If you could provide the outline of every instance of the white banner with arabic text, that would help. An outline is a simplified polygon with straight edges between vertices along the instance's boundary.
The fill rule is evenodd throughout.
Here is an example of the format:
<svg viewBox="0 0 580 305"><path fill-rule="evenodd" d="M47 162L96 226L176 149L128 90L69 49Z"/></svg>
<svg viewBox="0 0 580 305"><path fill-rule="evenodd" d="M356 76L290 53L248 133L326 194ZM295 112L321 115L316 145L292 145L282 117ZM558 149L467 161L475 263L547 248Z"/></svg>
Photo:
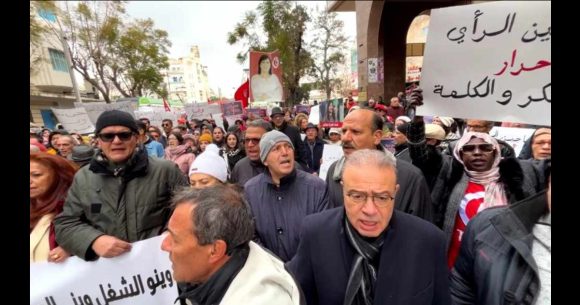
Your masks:
<svg viewBox="0 0 580 305"><path fill-rule="evenodd" d="M538 125L551 125L551 1L495 1L481 4L457 6L432 10L421 75L421 86L424 96L424 105L417 108L417 115L433 115L490 120L495 121L528 123Z"/></svg>
<svg viewBox="0 0 580 305"><path fill-rule="evenodd" d="M70 257L62 264L50 263L35 263L30 265L30 305L102 305L106 304L125 305L137 304L144 305L173 304L177 296L177 286L172 276L172 269L168 254L159 249L164 235L134 243L130 252L114 258L102 258L92 262L86 262L76 257Z"/></svg>

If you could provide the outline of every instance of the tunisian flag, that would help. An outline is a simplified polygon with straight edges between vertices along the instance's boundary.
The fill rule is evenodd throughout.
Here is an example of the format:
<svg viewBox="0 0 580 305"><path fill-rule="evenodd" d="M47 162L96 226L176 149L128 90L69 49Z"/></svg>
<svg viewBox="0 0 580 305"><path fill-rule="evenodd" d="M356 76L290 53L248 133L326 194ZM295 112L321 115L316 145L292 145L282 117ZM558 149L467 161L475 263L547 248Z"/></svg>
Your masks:
<svg viewBox="0 0 580 305"><path fill-rule="evenodd" d="M171 112L171 109L168 102L164 97L163 100L163 104L166 112Z"/></svg>
<svg viewBox="0 0 580 305"><path fill-rule="evenodd" d="M240 101L242 102L242 106L244 109L247 108L248 104L249 90L249 80L248 80L242 84L237 90L234 95L234 100L236 101Z"/></svg>

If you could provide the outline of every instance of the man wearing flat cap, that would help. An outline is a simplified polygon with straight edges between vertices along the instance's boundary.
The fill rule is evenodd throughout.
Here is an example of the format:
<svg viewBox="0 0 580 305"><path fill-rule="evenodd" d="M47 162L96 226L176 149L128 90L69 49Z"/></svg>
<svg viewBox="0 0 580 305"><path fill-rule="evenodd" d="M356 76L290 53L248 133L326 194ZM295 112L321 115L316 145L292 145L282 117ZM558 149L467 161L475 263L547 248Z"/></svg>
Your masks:
<svg viewBox="0 0 580 305"><path fill-rule="evenodd" d="M116 257L130 250L131 243L156 236L163 233L170 215L170 198L174 188L188 185L187 179L171 161L148 157L143 145L138 145L137 133L138 129L135 119L128 113L116 110L104 111L97 120L95 133L100 147L88 165L80 169L75 176L64 205L63 212L54 219L57 243L71 253L85 260L94 260L100 257Z"/></svg>
<svg viewBox="0 0 580 305"><path fill-rule="evenodd" d="M327 208L328 202L328 195L325 182L319 178L304 171L295 169L294 162L294 147L291 140L284 133L274 130L264 134L259 142L261 160L268 170L250 179L244 186L245 195L251 207L254 218L257 236L262 245L278 256L282 261L287 262L293 257L297 250L299 239L299 231L302 221L306 215L317 213Z"/></svg>
<svg viewBox="0 0 580 305"><path fill-rule="evenodd" d="M307 167L306 171L313 173L319 174L324 147L324 143L317 134L319 134L319 130L317 126L309 122L305 130L306 136L304 140L304 144L306 148Z"/></svg>

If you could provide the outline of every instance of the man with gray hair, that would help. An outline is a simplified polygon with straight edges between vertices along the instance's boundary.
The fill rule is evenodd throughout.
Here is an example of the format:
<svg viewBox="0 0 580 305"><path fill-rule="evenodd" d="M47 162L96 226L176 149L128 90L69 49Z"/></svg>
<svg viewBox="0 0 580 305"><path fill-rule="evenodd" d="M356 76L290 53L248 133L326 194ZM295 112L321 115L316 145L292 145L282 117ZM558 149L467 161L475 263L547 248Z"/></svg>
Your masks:
<svg viewBox="0 0 580 305"><path fill-rule="evenodd" d="M245 184L244 191L252 210L256 224L256 234L263 245L281 258L285 262L290 260L294 255L298 246L300 225L305 216L325 210L328 205L328 197L325 182L315 176L300 170L295 169L294 151L295 149L289 137L281 132L274 130L264 134L260 141L260 158L263 164L267 167L267 171L251 179Z"/></svg>
<svg viewBox="0 0 580 305"><path fill-rule="evenodd" d="M64 158L69 159L67 160L72 160L72 151L73 147L77 145L74 139L71 135L61 135L58 139L56 143L57 148L58 150L58 154Z"/></svg>
<svg viewBox="0 0 580 305"><path fill-rule="evenodd" d="M168 234L162 242L161 249L167 252L172 263L173 277L183 287L178 299L187 304L271 304L294 305L300 304L300 293L297 285L292 277L284 268L284 263L251 241L254 233L254 228L250 211L241 194L230 186L218 185L201 189L186 189L176 195L173 200L175 209L168 223Z"/></svg>
<svg viewBox="0 0 580 305"><path fill-rule="evenodd" d="M296 254L287 266L299 282L308 304L342 304L346 305L363 304L447 304L451 303L446 256L446 243L444 233L428 221L395 210L396 194L402 190L397 183L397 161L394 156L375 149L363 149L352 152L344 163L342 177L344 208L338 208L307 216L302 225L301 240Z"/></svg>

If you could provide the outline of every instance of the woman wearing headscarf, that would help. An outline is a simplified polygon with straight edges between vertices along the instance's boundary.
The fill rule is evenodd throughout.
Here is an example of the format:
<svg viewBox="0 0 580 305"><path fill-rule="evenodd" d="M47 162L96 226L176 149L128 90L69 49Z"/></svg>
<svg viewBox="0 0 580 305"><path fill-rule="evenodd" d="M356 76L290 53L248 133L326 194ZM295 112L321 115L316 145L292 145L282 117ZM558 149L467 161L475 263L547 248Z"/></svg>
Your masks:
<svg viewBox="0 0 580 305"><path fill-rule="evenodd" d="M537 129L536 129L530 138L526 140L518 157L520 159L526 160L530 159L537 160L541 160L546 159L551 157L551 128L542 127Z"/></svg>
<svg viewBox="0 0 580 305"><path fill-rule="evenodd" d="M487 133L471 132L466 132L459 140L453 151L453 156L443 154L436 148L426 144L425 137L425 124L419 116L412 122L407 135L410 155L414 165L420 168L428 181L435 181L431 190L431 195L434 206L436 224L442 228L447 237L449 267L452 267L458 253L461 235L464 231L467 224L479 211L496 206L501 206L516 202L534 194L542 189L543 172L541 164L510 158L502 159L498 142Z"/></svg>
<svg viewBox="0 0 580 305"><path fill-rule="evenodd" d="M77 165L61 157L42 152L30 153L30 262L63 262L70 254L56 243L53 221L54 217L62 211L66 195L72 183L74 175L78 169Z"/></svg>

